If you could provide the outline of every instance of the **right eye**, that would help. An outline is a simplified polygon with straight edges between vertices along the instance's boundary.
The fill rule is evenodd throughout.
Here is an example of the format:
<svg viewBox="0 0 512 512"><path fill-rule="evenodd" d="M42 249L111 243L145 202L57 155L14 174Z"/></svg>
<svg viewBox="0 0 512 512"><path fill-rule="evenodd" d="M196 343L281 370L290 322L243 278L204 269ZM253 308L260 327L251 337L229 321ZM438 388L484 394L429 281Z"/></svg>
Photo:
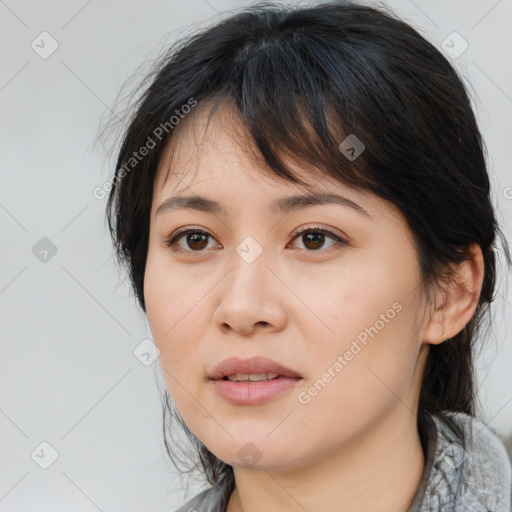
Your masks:
<svg viewBox="0 0 512 512"><path fill-rule="evenodd" d="M172 248L174 250L184 250L190 252L203 252L202 250L207 247L208 244L207 239L212 236L204 231L197 229L188 229L174 234L165 240L165 245ZM184 248L177 243L184 237L187 244L192 250ZM179 249L173 248L178 244Z"/></svg>

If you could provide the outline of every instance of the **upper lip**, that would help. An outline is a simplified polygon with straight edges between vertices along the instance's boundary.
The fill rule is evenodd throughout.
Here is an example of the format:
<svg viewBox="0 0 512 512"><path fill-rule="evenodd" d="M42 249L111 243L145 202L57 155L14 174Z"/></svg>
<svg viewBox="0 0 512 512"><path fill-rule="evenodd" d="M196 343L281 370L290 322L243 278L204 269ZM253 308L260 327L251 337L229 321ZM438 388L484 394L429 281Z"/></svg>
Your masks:
<svg viewBox="0 0 512 512"><path fill-rule="evenodd" d="M214 368L209 376L213 380L221 379L227 376L237 374L253 374L276 373L280 376L294 378L302 378L297 372L282 365L277 362L265 357L258 356L247 359L243 359L236 357L230 357L222 361Z"/></svg>

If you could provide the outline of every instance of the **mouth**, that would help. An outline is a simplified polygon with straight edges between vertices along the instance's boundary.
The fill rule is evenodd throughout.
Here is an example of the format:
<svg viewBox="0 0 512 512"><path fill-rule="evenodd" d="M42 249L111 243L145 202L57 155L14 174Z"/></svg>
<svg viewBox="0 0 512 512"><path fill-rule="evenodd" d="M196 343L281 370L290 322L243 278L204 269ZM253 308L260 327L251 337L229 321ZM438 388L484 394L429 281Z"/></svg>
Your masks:
<svg viewBox="0 0 512 512"><path fill-rule="evenodd" d="M277 373L244 374L240 373L236 373L222 377L222 380L228 380L232 382L258 382L270 380L275 380L281 378L288 378L284 376Z"/></svg>
<svg viewBox="0 0 512 512"><path fill-rule="evenodd" d="M234 382L257 382L265 380L270 380L282 378L297 379L303 378L299 373L292 369L288 368L277 362L264 357L254 357L247 359L243 359L236 357L226 358L214 368L209 374L209 378L213 380L228 380Z"/></svg>
<svg viewBox="0 0 512 512"><path fill-rule="evenodd" d="M304 378L295 371L267 358L261 357L255 357L245 360L235 357L224 360L208 375L217 393L226 400L237 405L257 405L266 402L295 388L299 382Z"/></svg>

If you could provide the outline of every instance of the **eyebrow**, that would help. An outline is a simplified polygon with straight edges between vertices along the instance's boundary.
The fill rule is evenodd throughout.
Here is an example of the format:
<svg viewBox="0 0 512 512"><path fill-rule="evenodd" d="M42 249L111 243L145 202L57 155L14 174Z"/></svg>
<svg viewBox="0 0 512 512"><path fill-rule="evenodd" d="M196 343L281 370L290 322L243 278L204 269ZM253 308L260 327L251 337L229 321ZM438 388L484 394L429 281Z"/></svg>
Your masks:
<svg viewBox="0 0 512 512"><path fill-rule="evenodd" d="M363 215L369 216L366 210L361 206L347 198L336 194L315 192L303 195L298 195L276 199L270 205L269 212L274 215L287 213L296 210L317 205L330 204L335 204L350 208ZM225 207L219 203L203 196L194 195L192 196L176 196L168 198L161 203L156 212L156 215L166 210L189 209L215 214L228 215Z"/></svg>

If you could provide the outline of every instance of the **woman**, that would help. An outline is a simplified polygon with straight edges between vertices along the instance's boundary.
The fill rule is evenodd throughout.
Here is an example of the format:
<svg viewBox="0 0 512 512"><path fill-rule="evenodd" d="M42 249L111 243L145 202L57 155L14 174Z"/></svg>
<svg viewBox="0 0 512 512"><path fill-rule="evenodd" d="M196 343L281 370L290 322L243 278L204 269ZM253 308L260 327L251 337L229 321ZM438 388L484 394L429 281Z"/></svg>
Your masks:
<svg viewBox="0 0 512 512"><path fill-rule="evenodd" d="M501 237L509 266L510 254L492 207L482 139L463 83L445 57L410 26L384 10L346 2L335 2L296 9L272 4L253 5L173 47L158 65L151 83L139 99L123 137L106 212L119 262L127 265L136 296L149 321L169 395L164 410L172 411L198 451L190 469L199 468L210 486L178 510L257 512L264 510L423 511L443 510L510 511L512 471L503 444L476 415L473 350L496 286L496 238ZM166 445L172 460L175 447Z"/></svg>

